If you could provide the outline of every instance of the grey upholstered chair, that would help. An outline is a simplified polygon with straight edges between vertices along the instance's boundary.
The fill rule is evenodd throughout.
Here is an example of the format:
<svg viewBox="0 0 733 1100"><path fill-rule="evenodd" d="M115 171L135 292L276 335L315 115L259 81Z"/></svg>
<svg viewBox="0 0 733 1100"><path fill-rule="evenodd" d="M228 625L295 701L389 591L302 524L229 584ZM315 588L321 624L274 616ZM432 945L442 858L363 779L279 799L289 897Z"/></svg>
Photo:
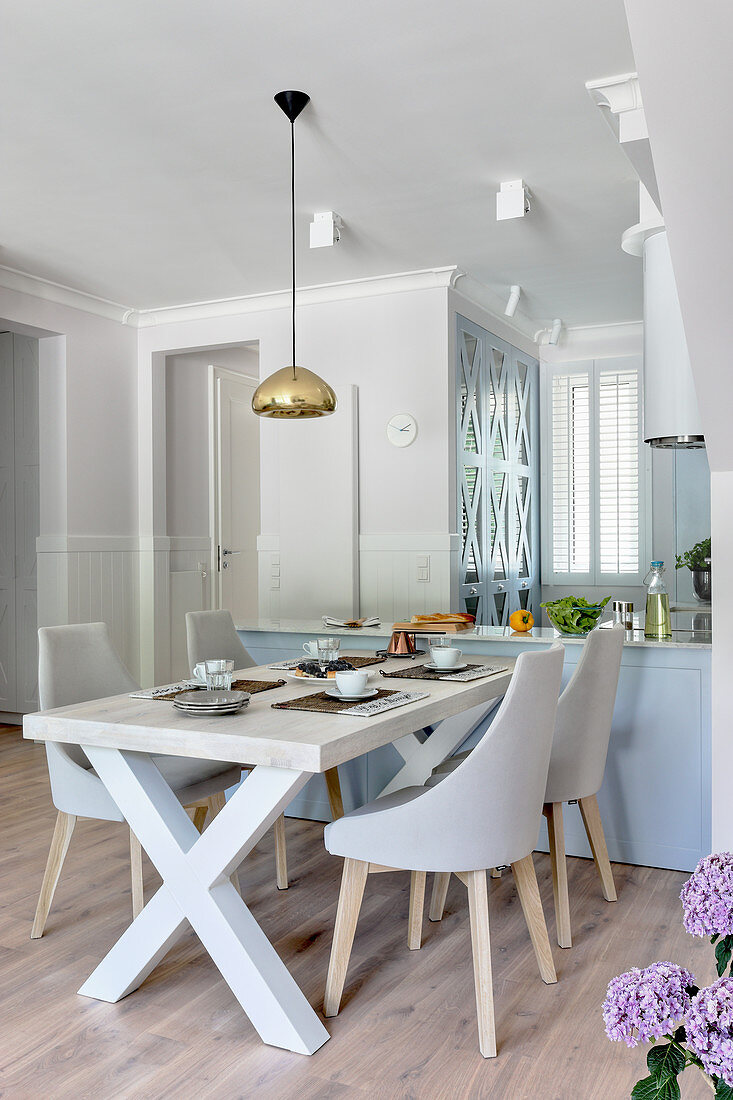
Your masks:
<svg viewBox="0 0 733 1100"><path fill-rule="evenodd" d="M115 651L106 623L91 623L39 629L39 698L41 709L46 710L134 691L139 687ZM45 742L53 802L58 811L50 850L30 938L41 938L77 818L82 817L122 822L124 818L79 746ZM239 782L242 773L239 765L161 755L154 758L158 768L185 807L195 807L194 820L199 829L203 828L207 813L214 817L224 804L224 791ZM144 906L141 846L130 830L133 916L137 916Z"/></svg>
<svg viewBox="0 0 733 1100"><path fill-rule="evenodd" d="M187 645L189 666L192 671L196 664L207 659L234 659L236 670L255 666L255 662L246 649L239 638L230 612L226 610L187 612L186 617Z"/></svg>
<svg viewBox="0 0 733 1100"><path fill-rule="evenodd" d="M255 662L240 640L231 614L227 609L186 613L187 648L189 665L192 672L197 663L210 659L232 659L237 670L254 667ZM288 889L287 852L284 815L280 815L276 820L273 827L275 842L276 878L278 889ZM250 769L245 766L244 770L248 773Z"/></svg>
<svg viewBox="0 0 733 1100"><path fill-rule="evenodd" d="M547 819L552 869L558 946L569 948L572 944L563 820L563 802L578 802L605 899L613 903L617 897L596 795L602 785L620 669L624 636L623 626L617 625L611 628L592 631L585 642L580 660L559 701L543 811ZM430 914L432 920L441 919L448 879L435 877ZM458 767L467 754L458 754L437 767L428 783L433 784Z"/></svg>
<svg viewBox="0 0 733 1100"><path fill-rule="evenodd" d="M563 647L558 644L543 652L526 652L518 658L512 681L493 724L467 759L435 787L409 787L367 804L326 827L324 838L328 851L345 859L324 1002L325 1016L337 1015L368 872L411 869L410 913L408 947L419 948L426 872L455 873L468 889L480 1050L486 1058L496 1055L490 949L486 868L511 864L541 975L545 983L555 983L556 977L532 857L538 837L563 663Z"/></svg>

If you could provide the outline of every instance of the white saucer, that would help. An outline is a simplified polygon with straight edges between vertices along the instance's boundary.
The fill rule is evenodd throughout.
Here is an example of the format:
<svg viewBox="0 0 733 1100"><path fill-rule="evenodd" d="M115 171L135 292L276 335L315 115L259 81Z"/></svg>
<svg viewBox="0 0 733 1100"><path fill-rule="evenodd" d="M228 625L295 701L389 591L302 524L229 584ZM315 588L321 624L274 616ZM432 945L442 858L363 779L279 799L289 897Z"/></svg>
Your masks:
<svg viewBox="0 0 733 1100"><path fill-rule="evenodd" d="M463 662L449 667L439 666L430 662L426 662L423 667L431 671L438 672L442 672L448 674L458 672L464 670L468 667L468 662Z"/></svg>
<svg viewBox="0 0 733 1100"><path fill-rule="evenodd" d="M344 695L336 688L326 690L325 694L335 699L346 701L361 701L372 697L378 693L379 688L368 688L363 692L359 694L354 694Z"/></svg>

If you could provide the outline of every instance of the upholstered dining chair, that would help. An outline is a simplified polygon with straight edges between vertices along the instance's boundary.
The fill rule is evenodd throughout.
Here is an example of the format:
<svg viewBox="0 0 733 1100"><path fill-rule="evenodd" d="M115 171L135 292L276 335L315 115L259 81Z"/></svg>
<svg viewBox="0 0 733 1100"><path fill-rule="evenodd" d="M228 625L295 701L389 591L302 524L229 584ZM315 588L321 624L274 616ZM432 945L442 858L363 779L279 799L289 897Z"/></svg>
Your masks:
<svg viewBox="0 0 733 1100"><path fill-rule="evenodd" d="M543 810L547 820L552 869L557 941L560 947L571 948L572 941L564 834L563 802L577 802L579 807L606 902L616 902L617 896L596 794L603 781L620 670L625 629L619 624L609 629L595 629L588 635L579 661L559 700ZM435 876L430 914L432 920L441 919L447 888L447 877ZM458 754L437 767L428 783L434 783L459 766L466 754Z"/></svg>
<svg viewBox="0 0 733 1100"><path fill-rule="evenodd" d="M234 661L235 670L254 667L256 663L243 645L237 633L231 613L226 609L186 613L187 650L189 666L192 672L197 663L210 659L229 659ZM275 843L276 878L278 889L288 889L287 850L284 814L276 819L273 828ZM247 774L250 770L245 766L244 770Z"/></svg>
<svg viewBox="0 0 733 1100"><path fill-rule="evenodd" d="M484 1057L496 1056L486 869L510 864L542 978L548 985L557 981L532 856L538 838L563 662L564 647L556 643L548 651L524 653L518 658L512 680L493 724L467 759L434 787L408 787L364 805L326 827L324 837L328 852L345 858L323 1008L327 1017L338 1013L364 889L369 872L411 870L408 947L415 949L421 945L422 911L427 871L454 873L467 887L468 893L480 1051Z"/></svg>
<svg viewBox="0 0 733 1100"><path fill-rule="evenodd" d="M42 711L134 691L139 687L117 654L105 622L39 628L39 700ZM123 822L124 818L79 746L45 742L53 802L58 812L30 938L40 938L43 934L55 891L78 817ZM194 823L202 830L208 812L214 817L225 803L224 791L241 780L241 766L234 764L161 755L154 758L158 768L184 807L194 807ZM144 906L141 846L130 829L130 843L133 917L137 916Z"/></svg>
<svg viewBox="0 0 733 1100"><path fill-rule="evenodd" d="M190 612L186 614L187 649L189 666L192 671L196 664L207 659L230 659L234 661L236 670L252 667L256 664L242 643L235 628L231 613L227 610L214 610L212 611Z"/></svg>

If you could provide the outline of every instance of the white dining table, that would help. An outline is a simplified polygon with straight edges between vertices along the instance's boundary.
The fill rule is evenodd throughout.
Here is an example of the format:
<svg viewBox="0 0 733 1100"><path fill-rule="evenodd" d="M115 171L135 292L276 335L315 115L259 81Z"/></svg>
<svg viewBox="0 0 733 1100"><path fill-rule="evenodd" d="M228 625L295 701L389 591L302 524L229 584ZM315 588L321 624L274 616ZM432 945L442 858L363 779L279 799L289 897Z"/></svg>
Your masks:
<svg viewBox="0 0 733 1100"><path fill-rule="evenodd" d="M264 1043L310 1056L328 1040L328 1033L229 877L311 777L392 742L401 750L411 777L427 776L438 751L417 732L440 721L450 731L451 718L475 707L479 713L507 691L515 660L501 657L491 661L507 670L486 678L465 682L407 679L383 680L383 687L429 692L425 698L371 717L274 709L272 704L320 691L319 685L298 681L252 695L249 705L235 716L193 717L176 710L169 701L137 699L122 695L28 715L23 719L26 739L80 745L164 881L158 890L81 987L79 994L114 1003L137 989L191 924ZM254 766L201 835L157 768L150 754L168 754ZM280 674L264 666L237 673L249 679L276 680ZM406 666L397 658L378 666L391 673Z"/></svg>

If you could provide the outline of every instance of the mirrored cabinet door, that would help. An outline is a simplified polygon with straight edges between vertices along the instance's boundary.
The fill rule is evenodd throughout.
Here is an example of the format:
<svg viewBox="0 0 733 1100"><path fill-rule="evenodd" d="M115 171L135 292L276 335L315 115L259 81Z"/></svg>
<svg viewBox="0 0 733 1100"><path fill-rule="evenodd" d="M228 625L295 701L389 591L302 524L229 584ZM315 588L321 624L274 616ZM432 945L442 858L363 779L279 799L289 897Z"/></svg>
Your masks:
<svg viewBox="0 0 733 1100"><path fill-rule="evenodd" d="M459 587L461 607L476 616L477 625L507 625L511 612L525 607L539 618L539 473L538 362L465 318L457 316L458 499L461 540Z"/></svg>

